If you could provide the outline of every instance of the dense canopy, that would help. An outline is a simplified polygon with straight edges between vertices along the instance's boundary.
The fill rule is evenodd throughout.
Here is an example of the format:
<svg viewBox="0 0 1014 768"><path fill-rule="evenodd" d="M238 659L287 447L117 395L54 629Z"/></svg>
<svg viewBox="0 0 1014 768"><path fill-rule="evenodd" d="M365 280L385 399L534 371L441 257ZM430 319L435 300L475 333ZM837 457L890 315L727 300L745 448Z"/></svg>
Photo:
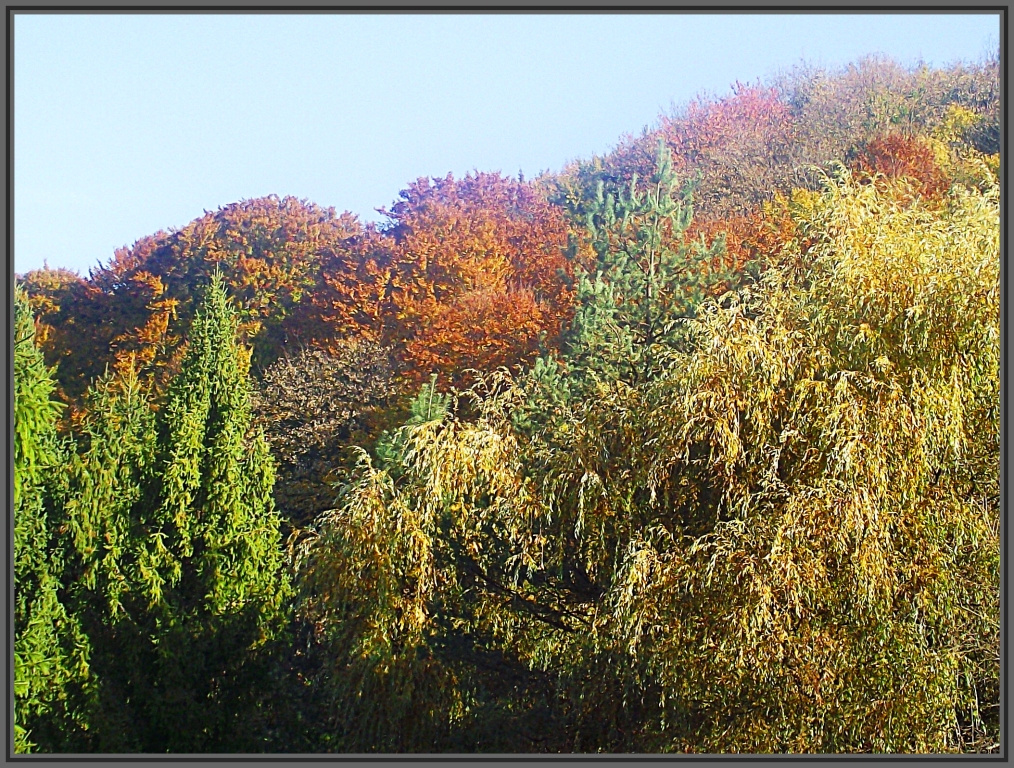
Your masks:
<svg viewBox="0 0 1014 768"><path fill-rule="evenodd" d="M121 250L86 277L50 268L19 276L15 310L15 751L26 752L954 753L999 751L1000 292L999 63L908 70L882 58L833 71L809 68L693 101L611 151L528 181L489 172L412 181L375 225L294 197L244 200Z"/></svg>

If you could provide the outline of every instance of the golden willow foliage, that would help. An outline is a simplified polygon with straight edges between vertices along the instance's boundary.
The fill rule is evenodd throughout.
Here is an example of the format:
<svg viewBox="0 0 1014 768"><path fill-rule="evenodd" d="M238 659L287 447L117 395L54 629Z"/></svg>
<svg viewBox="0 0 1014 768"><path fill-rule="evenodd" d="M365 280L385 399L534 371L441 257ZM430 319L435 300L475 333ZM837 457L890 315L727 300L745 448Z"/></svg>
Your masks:
<svg viewBox="0 0 1014 768"><path fill-rule="evenodd" d="M943 752L994 748L998 737L999 609L999 238L998 189L953 188L943 202L922 203L901 181L861 185L843 170L822 194L801 195L793 207L798 241L782 244L791 268L772 270L753 288L704 305L688 326L694 344L673 353L670 367L649 382L600 384L595 397L545 406L537 380L494 376L468 406L402 428L394 457L376 463L364 453L336 508L295 546L306 614L329 661L322 675L332 685L334 745L342 749L688 752ZM549 411L540 421L517 418L541 406ZM492 680L505 669L514 681L496 690Z"/></svg>

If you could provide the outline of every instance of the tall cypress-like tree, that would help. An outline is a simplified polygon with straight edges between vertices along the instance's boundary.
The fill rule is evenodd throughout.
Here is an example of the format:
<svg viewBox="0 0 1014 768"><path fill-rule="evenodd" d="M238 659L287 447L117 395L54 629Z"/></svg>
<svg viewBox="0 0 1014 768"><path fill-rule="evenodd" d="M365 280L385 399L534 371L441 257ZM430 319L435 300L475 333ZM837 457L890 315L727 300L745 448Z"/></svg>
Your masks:
<svg viewBox="0 0 1014 768"><path fill-rule="evenodd" d="M14 409L15 636L15 752L57 748L48 738L61 731L75 730L75 715L69 692L88 679L87 640L59 597L61 559L53 525L60 508L62 471L66 450L57 435L56 422L60 406L50 398L56 385L35 343L34 321L24 293L19 286L15 290Z"/></svg>
<svg viewBox="0 0 1014 768"><path fill-rule="evenodd" d="M279 519L272 502L273 466L263 434L251 428L249 352L236 344L236 314L227 299L222 278L215 274L193 325L181 374L172 382L159 423L160 491L155 515L159 528L147 553L151 566L168 575L167 582L149 595L162 609L156 612L159 633L158 682L162 704L157 716L162 726L163 747L173 751L220 747L237 707L250 692L242 690L253 649L271 639L281 627L289 588L282 570L283 558Z"/></svg>
<svg viewBox="0 0 1014 768"><path fill-rule="evenodd" d="M184 362L157 414L151 415L145 398L130 377L120 382L107 381L96 394L89 451L77 467L77 494L71 503L79 554L80 603L91 611L102 689L101 732L93 749L189 752L253 749L245 707L255 707L267 671L258 651L281 633L290 586L283 572L279 520L271 499L273 466L262 434L251 427L249 352L236 343L236 313L228 302L221 277L215 274L193 323Z"/></svg>

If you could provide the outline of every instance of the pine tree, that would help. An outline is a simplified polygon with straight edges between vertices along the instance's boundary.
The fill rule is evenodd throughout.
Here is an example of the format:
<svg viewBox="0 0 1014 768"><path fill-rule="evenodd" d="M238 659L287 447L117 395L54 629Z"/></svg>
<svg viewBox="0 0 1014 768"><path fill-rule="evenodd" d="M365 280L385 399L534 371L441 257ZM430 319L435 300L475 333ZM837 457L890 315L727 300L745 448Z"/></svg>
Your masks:
<svg viewBox="0 0 1014 768"><path fill-rule="evenodd" d="M88 680L87 641L75 619L68 612L59 595L61 558L54 527L61 499L61 484L66 448L58 438L56 428L59 405L50 397L56 385L35 343L34 321L25 295L20 286L15 288L14 403L15 625L15 752L26 752L38 747L48 749L57 746L33 733L36 729L50 733L76 728L72 689Z"/></svg>
<svg viewBox="0 0 1014 768"><path fill-rule="evenodd" d="M437 388L438 374L433 373L428 383L422 385L418 394L409 404L408 418L400 429L384 432L376 442L375 451L381 465L388 471L396 475L400 472L400 465L404 461L407 448L407 430L426 424L443 422L452 409L451 395L440 393Z"/></svg>
<svg viewBox="0 0 1014 768"><path fill-rule="evenodd" d="M692 221L691 186L680 187L669 149L659 141L655 171L647 185L640 185L635 174L627 191L615 196L598 183L596 198L589 206L586 223L597 258L595 273L578 270L577 310L568 339L570 364L575 371L594 371L605 377L635 383L653 377L682 334L684 321L690 318L708 291L732 278L718 263L725 249L721 239L708 247L703 241L687 244L683 236Z"/></svg>

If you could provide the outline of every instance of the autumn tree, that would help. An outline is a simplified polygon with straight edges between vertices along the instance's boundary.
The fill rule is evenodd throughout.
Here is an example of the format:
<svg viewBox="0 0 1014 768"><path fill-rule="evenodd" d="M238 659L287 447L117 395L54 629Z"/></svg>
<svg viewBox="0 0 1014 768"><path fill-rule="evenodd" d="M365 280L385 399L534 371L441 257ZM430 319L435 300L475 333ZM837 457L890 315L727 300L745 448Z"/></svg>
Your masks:
<svg viewBox="0 0 1014 768"><path fill-rule="evenodd" d="M398 454L379 463L365 455L336 507L300 545L301 607L333 644L335 663L337 743L372 749L439 749L472 735L472 749L503 749L497 734L524 751L719 752L942 752L996 749L999 659L999 326L999 213L997 189L958 191L942 208L905 197L903 188L856 184L845 172L798 214L797 228L813 237L804 269L778 268L731 301L704 300L688 324L697 343L675 349L671 364L649 381L604 383L595 395L558 404L558 417L534 430L517 430L514 413L529 402L528 384L500 374L471 390L472 416L441 409L437 418L405 426ZM513 682L498 690L485 683L495 667Z"/></svg>
<svg viewBox="0 0 1014 768"><path fill-rule="evenodd" d="M826 169L828 163L841 161L850 152L874 139L878 134L899 133L906 136L929 135L945 120L949 108L958 106L975 114L976 118L963 133L962 139L979 151L989 154L999 151L995 140L999 105L998 92L999 78L998 57L991 57L977 64L964 64L938 69L923 65L907 68L885 57L869 56L835 70L803 64L774 78L773 85L793 116L802 157L806 163ZM807 172L807 186L814 188L819 185L818 175Z"/></svg>
<svg viewBox="0 0 1014 768"><path fill-rule="evenodd" d="M652 170L656 143L661 137L673 151L675 168L687 177L698 179L695 195L697 218L713 220L747 215L778 193L788 197L795 188L819 190L821 174L882 134L929 137L948 121L948 114L957 108L972 117L949 139L986 156L998 153L998 58L994 55L981 62L936 69L923 65L907 68L885 57L867 57L836 70L804 65L785 71L764 84L735 84L729 96L703 95L660 116L657 122L637 134L625 134L614 149L602 156L571 163L560 172L540 179L555 201L581 220L600 180L614 194L628 185L635 172L644 179Z"/></svg>
<svg viewBox="0 0 1014 768"><path fill-rule="evenodd" d="M390 404L394 394L390 361L387 352L375 342L353 338L330 350L310 346L289 357L282 357L265 371L255 394L255 413L276 459L277 471L273 492L278 511L295 525L304 525L334 504L333 486L336 472L346 463L345 452L349 445L367 442L377 433L383 409Z"/></svg>
<svg viewBox="0 0 1014 768"><path fill-rule="evenodd" d="M44 268L24 274L22 282L31 307L37 318L38 344L48 364L55 367L58 395L73 412L75 405L84 394L91 382L102 375L110 359L110 348L117 331L105 320L110 311L107 297L87 279L69 270Z"/></svg>
<svg viewBox="0 0 1014 768"><path fill-rule="evenodd" d="M394 240L386 259L387 293L398 313L385 324L384 338L398 350L411 377L422 381L434 372L456 376L466 369L519 364L534 358L542 344L554 343L570 313L569 263L563 254L568 244L568 230L562 212L539 195L531 184L488 173L477 173L456 181L452 176L434 180L420 179L401 193L401 200L385 213L391 222L385 233Z"/></svg>
<svg viewBox="0 0 1014 768"><path fill-rule="evenodd" d="M743 214L765 201L776 191L786 191L795 180L794 167L800 160L795 153L796 138L790 112L773 89L736 83L731 96L715 101L696 99L675 116L662 118L659 131L683 173L699 177L694 202L702 215L713 217Z"/></svg>
<svg viewBox="0 0 1014 768"><path fill-rule="evenodd" d="M800 160L795 153L795 138L791 113L772 88L736 83L731 95L718 99L702 95L670 114L661 114L657 126L645 129L640 136L626 135L614 150L603 157L577 163L564 170L554 187L553 199L568 207L579 218L586 215L600 181L608 192L615 194L628 187L635 175L643 179L651 176L655 169L657 144L661 140L671 150L673 167L686 179L694 182L695 214L711 219L744 214L779 191L787 193L796 180L794 169Z"/></svg>
<svg viewBox="0 0 1014 768"><path fill-rule="evenodd" d="M913 184L912 194L931 199L939 198L950 188L950 182L938 163L928 142L917 137L909 137L896 133L877 135L864 146L856 150L851 159L851 165L854 170L871 177L882 176L888 179L908 178Z"/></svg>
<svg viewBox="0 0 1014 768"><path fill-rule="evenodd" d="M293 198L268 197L237 202L206 214L180 229L160 232L137 241L132 247L119 249L108 262L92 270L87 280L72 286L70 300L61 300L44 321L62 331L47 340L49 358L63 361L70 394L76 397L109 366L118 371L139 364L142 376L162 391L182 360L184 335L195 311L195 300L218 269L236 302L241 336L253 345L256 364L269 365L298 331L287 319L315 281L321 250L358 233L361 227L355 217ZM53 295L58 299L68 288L51 288L38 280L36 295Z"/></svg>

